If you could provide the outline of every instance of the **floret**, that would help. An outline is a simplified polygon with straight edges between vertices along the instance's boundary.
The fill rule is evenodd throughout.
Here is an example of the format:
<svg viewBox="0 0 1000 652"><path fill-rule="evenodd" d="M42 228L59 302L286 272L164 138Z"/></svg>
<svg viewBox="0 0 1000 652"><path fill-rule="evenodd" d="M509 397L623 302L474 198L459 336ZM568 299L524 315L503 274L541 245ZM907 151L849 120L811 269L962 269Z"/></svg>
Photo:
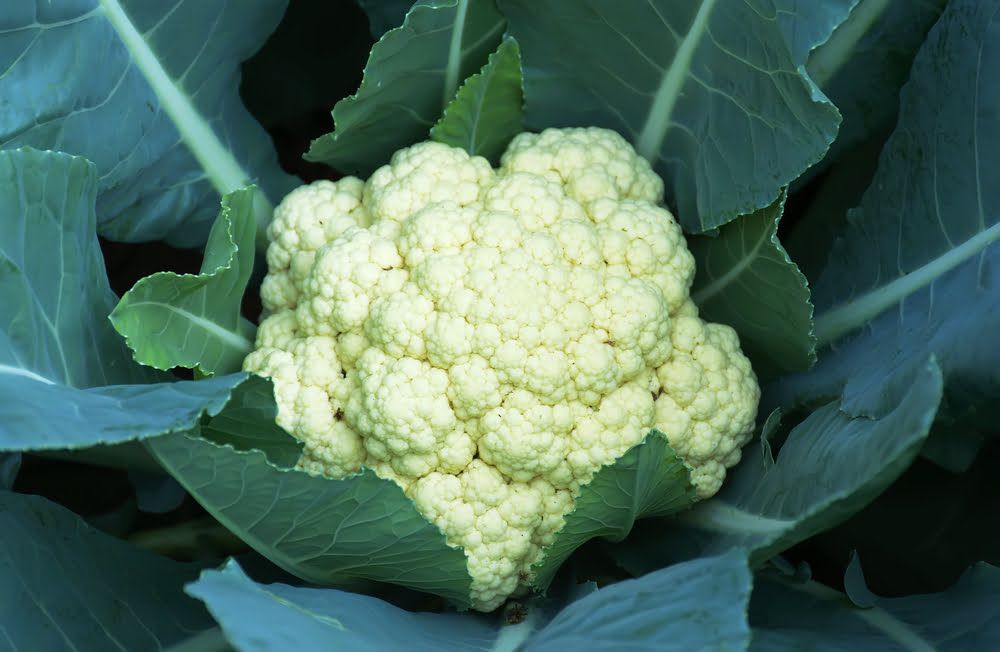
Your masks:
<svg viewBox="0 0 1000 652"><path fill-rule="evenodd" d="M603 129L568 129L516 136L496 171L483 159L438 143L422 143L400 151L361 187L359 180L314 183L287 196L269 233L268 316L258 331L257 350L246 359L244 368L273 377L281 425L305 443L300 469L337 478L367 466L402 486L419 511L467 554L474 608L488 611L524 586L565 520L582 485L658 428L690 469L692 482L702 499L716 492L752 431L760 389L732 328L702 322L688 296L695 267L675 218L659 204L663 183L620 135Z"/></svg>

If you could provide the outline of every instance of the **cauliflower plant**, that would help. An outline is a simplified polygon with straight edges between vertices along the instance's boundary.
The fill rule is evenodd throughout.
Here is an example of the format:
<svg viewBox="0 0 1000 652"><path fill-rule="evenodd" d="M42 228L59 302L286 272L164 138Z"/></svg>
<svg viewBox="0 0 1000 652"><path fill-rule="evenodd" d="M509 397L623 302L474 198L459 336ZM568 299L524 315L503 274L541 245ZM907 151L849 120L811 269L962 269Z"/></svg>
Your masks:
<svg viewBox="0 0 1000 652"><path fill-rule="evenodd" d="M364 465L399 484L421 512L467 555L473 607L490 611L528 583L531 568L558 533L580 487L656 428L665 433L674 451L686 462L700 498L714 495L751 435L760 391L732 328L702 321L688 295L695 267L677 222L660 204L662 181L624 139L611 130L559 128L516 136L495 171L486 160L440 143L424 142L400 151L368 180L320 181L294 190L278 207L269 229L268 274L260 291L266 314L244 368L274 379L281 426L305 444L300 469L339 479Z"/></svg>

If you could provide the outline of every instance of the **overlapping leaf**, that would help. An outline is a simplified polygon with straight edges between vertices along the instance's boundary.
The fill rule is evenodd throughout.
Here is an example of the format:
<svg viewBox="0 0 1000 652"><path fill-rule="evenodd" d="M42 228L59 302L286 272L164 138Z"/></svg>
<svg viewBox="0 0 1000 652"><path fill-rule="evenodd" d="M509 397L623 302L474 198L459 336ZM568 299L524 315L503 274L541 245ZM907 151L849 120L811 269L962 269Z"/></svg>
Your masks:
<svg viewBox="0 0 1000 652"><path fill-rule="evenodd" d="M447 546L443 534L417 512L413 504L395 483L379 478L369 469L343 480L332 480L273 465L264 454L256 450L240 450L201 438L177 435L158 438L148 443L159 461L211 514L250 545L289 572L317 584L350 585L359 579L387 582L442 595L461 605L468 605L470 580L462 551Z"/></svg>
<svg viewBox="0 0 1000 652"><path fill-rule="evenodd" d="M626 3L603 0L586 0L549 6L527 0L503 0L500 5L522 50L527 122L530 128L589 125L614 128L635 144L638 151L652 162L667 184L666 197L687 231L700 233L773 203L782 188L822 157L835 135L840 115L800 71L811 41L823 42L836 22L831 15L845 16L852 2L833 2L831 12L803 4L809 10L799 16L794 2L777 3L759 0L740 2L646 0ZM807 26L795 25L797 21L817 21Z"/></svg>
<svg viewBox="0 0 1000 652"><path fill-rule="evenodd" d="M814 581L802 581L770 573L758 575L749 608L754 639L750 649L763 651L808 649L820 652L839 650L940 650L944 652L994 649L1000 642L1000 570L987 564L979 564L969 570L952 588L940 593L899 598L881 598L865 591L866 602L860 606L851 603L847 596Z"/></svg>
<svg viewBox="0 0 1000 652"><path fill-rule="evenodd" d="M373 651L394 647L404 639L408 650L423 651L446 649L477 650L523 650L527 652L572 649L601 650L641 649L743 649L751 637L746 618L751 579L745 557L736 553L714 558L698 560L592 592L566 606L549 621L530 602L522 623L501 623L475 615L412 613L371 597L329 589L298 588L280 584L261 585L251 581L233 561L218 571L206 571L187 591L204 601L223 629L229 641L239 650L266 648L292 648L303 651L337 649Z"/></svg>
<svg viewBox="0 0 1000 652"><path fill-rule="evenodd" d="M806 65L810 75L843 114L843 122L826 162L835 161L867 138L892 125L899 107L899 91L908 78L914 56L946 4L946 0L862 0L826 43L811 54Z"/></svg>
<svg viewBox="0 0 1000 652"><path fill-rule="evenodd" d="M367 174L388 161L395 150L428 138L429 131L452 100L463 79L480 70L499 43L506 23L492 2L468 0L421 0L410 9L402 26L386 32L372 48L358 92L338 102L333 111L335 131L314 140L305 158L326 163L345 173Z"/></svg>
<svg viewBox="0 0 1000 652"><path fill-rule="evenodd" d="M507 38L491 56L480 72L466 79L453 101L447 106L443 115L430 131L430 136L434 140L464 149L471 154L485 157L495 165L509 142L513 137L524 130L523 117L523 96L519 50L515 40Z"/></svg>
<svg viewBox="0 0 1000 652"><path fill-rule="evenodd" d="M6 4L0 20L0 96L6 99L0 114L0 148L27 145L85 156L96 164L99 177L98 215L101 234L112 239L134 241L166 238L180 246L196 246L204 242L220 196L250 183L259 182L273 203L289 190L294 181L280 170L268 137L242 106L238 97L239 63L253 53L279 22L287 0L252 0L236 3L218 3L189 0L150 3L133 0L31 0ZM258 207L259 222L269 219L269 208L263 200Z"/></svg>
<svg viewBox="0 0 1000 652"><path fill-rule="evenodd" d="M759 377L770 377L782 372L807 369L815 359L815 339L812 332L812 308L808 284L796 265L791 261L777 237L777 228L783 212L784 200L783 196L773 204L722 228L716 237L700 236L688 238L688 243L697 263L697 270L691 294L703 318L733 326L739 334L742 349L750 358Z"/></svg>
<svg viewBox="0 0 1000 652"><path fill-rule="evenodd" d="M109 317L117 331L125 337L138 363L163 370L179 367L196 369L206 375L222 374L240 370L243 359L253 347L254 325L241 316L240 307L253 268L255 231L254 210L255 189L249 188L233 192L222 199L222 208L209 236L200 273L196 275L159 272L140 280L122 298Z"/></svg>
<svg viewBox="0 0 1000 652"><path fill-rule="evenodd" d="M1000 150L994 146L1000 137L1000 87L988 81L1000 74L1000 2L963 0L950 3L916 58L908 85L903 89L898 127L884 149L875 179L835 247L815 289L817 335L821 344L833 345L810 374L791 377L771 390L771 401L786 405L844 392L843 408L853 414L878 415L887 394L906 390L886 383L886 377L901 377L934 353L947 379L945 420L969 419L956 428L991 422L990 399L1000 391L1000 349L987 345L982 335L1000 329L997 289L1000 285L1000 191L990 180L1000 167Z"/></svg>
<svg viewBox="0 0 1000 652"><path fill-rule="evenodd" d="M462 550L448 546L442 533L417 512L415 505L394 482L379 478L369 469L341 480L333 480L278 466L281 460L294 461L300 452L289 436L273 426L273 416L244 411L236 401L203 429L205 437L178 435L161 437L146 443L160 462L209 512L250 545L289 572L318 584L348 586L360 580L382 581L441 595L459 605L468 605L470 580ZM583 543L597 536L619 541L627 535L638 518L670 514L689 507L694 499L688 472L659 433L651 433L647 440L601 471L581 492L574 510L532 579L535 586L545 589L562 562ZM274 402L270 394L259 396L261 403ZM239 424L240 428L217 425L228 420ZM235 408L247 418L230 419Z"/></svg>
<svg viewBox="0 0 1000 652"><path fill-rule="evenodd" d="M835 402L818 409L790 432L775 461L763 441L745 449L745 460L731 472L723 488L715 497L668 521L656 521L642 528L615 552L617 560L631 572L642 573L677 559L716 554L736 547L748 550L756 564L816 533L837 524L867 504L904 471L919 452L934 419L941 396L941 372L932 360L917 374L904 379L909 390L898 404L886 407L882 419L852 418Z"/></svg>
<svg viewBox="0 0 1000 652"><path fill-rule="evenodd" d="M407 12L414 3L413 0L356 0L368 17L372 34L377 38L381 37L384 33L403 24Z"/></svg>
<svg viewBox="0 0 1000 652"><path fill-rule="evenodd" d="M211 619L199 603L183 594L183 585L198 576L198 568L159 557L92 529L73 513L40 497L16 494L0 489L0 586L0 639L5 650L49 650L160 649L185 640L212 626Z"/></svg>
<svg viewBox="0 0 1000 652"><path fill-rule="evenodd" d="M202 382L167 382L167 377L137 366L106 318L116 300L109 287L94 228L98 177L93 165L81 158L50 152L25 149L0 152L0 299L7 308L0 313L0 451L82 447L126 441L195 427L204 413L216 413L246 376L241 374Z"/></svg>
<svg viewBox="0 0 1000 652"><path fill-rule="evenodd" d="M574 510L566 516L565 523L552 545L547 549L544 559L535 569L534 585L543 589L547 588L559 567L575 550L590 539L598 537L613 541L621 541L630 533L635 522L641 518L670 515L690 507L696 500L688 469L670 448L663 434L655 431L647 436L644 442L632 448L614 463L599 470L591 481L582 487L576 499Z"/></svg>

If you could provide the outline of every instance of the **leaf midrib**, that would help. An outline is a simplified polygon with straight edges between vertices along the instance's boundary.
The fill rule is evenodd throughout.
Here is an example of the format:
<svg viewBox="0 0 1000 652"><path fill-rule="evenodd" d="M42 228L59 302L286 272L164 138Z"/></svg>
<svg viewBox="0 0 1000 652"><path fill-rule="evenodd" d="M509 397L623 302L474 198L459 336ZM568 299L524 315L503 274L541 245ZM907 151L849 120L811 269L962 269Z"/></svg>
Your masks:
<svg viewBox="0 0 1000 652"><path fill-rule="evenodd" d="M252 176L240 164L194 105L191 98L167 72L143 35L138 30L118 0L99 0L99 5L106 18L132 56L134 64L159 100L163 109L179 133L181 140L199 163L210 182L221 196L250 184ZM270 215L272 208L261 195L257 200L262 202L261 213Z"/></svg>
<svg viewBox="0 0 1000 652"><path fill-rule="evenodd" d="M700 306L711 300L714 296L721 292L746 271L757 259L764 242L773 236L772 226L768 226L760 235L757 241L749 251L745 250L737 263L732 266L729 270L706 285L693 292L691 297L694 302Z"/></svg>
<svg viewBox="0 0 1000 652"><path fill-rule="evenodd" d="M692 65L694 55L708 26L708 20L717 0L703 0L688 31L678 47L673 60L664 72L645 121L636 139L636 151L648 161L655 161L658 157L664 140L671 124L672 114Z"/></svg>
<svg viewBox="0 0 1000 652"><path fill-rule="evenodd" d="M884 609L878 606L867 608L853 608L851 613L908 650L915 652L934 652L937 648L926 640L912 627L907 623L897 618ZM802 582L776 581L787 588L799 591L822 601L829 602L843 603L847 596L815 581Z"/></svg>
<svg viewBox="0 0 1000 652"><path fill-rule="evenodd" d="M177 314L183 318L188 320L217 339L222 340L225 345L232 349L249 352L253 347L253 342L234 331L228 329L211 320L174 305L157 301L147 301L130 302L127 308L151 307L166 310Z"/></svg>
<svg viewBox="0 0 1000 652"><path fill-rule="evenodd" d="M814 322L818 345L829 344L866 323L920 289L929 285L948 272L974 257L1000 238L1000 221L965 241L960 245L944 252L923 265L903 275L884 285L852 298L819 314Z"/></svg>

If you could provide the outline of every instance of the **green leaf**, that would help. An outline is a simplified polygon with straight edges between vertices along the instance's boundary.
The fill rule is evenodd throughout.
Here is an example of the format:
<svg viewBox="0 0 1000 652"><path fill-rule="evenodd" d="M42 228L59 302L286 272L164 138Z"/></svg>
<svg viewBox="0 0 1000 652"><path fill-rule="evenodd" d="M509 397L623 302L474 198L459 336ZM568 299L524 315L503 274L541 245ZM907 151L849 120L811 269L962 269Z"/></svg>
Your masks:
<svg viewBox="0 0 1000 652"><path fill-rule="evenodd" d="M331 589L296 587L280 584L259 584L250 579L235 561L230 561L221 570L205 570L197 581L187 587L189 594L203 601L222 628L230 642L238 649L349 650L361 652L376 652L399 647L401 641L405 641L406 649L415 652L434 652L458 649L490 649L490 644L497 636L497 626L482 616L471 614L412 613L370 596Z"/></svg>
<svg viewBox="0 0 1000 652"><path fill-rule="evenodd" d="M828 163L838 162L876 134L891 130L899 109L899 91L907 80L915 55L944 8L947 0L862 0L825 43L812 52L806 66L809 74L842 114L843 121L837 137L823 163L809 172L823 171Z"/></svg>
<svg viewBox="0 0 1000 652"><path fill-rule="evenodd" d="M840 115L804 74L804 53L811 43L824 41L834 22L825 12L810 10L802 16L794 13L796 3L755 0L740 2L649 0L625 3L608 0L582 0L553 7L529 0L502 0L501 7L522 50L527 125L533 129L555 126L600 126L615 129L636 145L666 182L666 198L687 232L703 232L774 203L782 188L823 156L836 133ZM786 41L786 33L796 33L794 57ZM850 1L834 2L846 16Z"/></svg>
<svg viewBox="0 0 1000 652"><path fill-rule="evenodd" d="M219 413L239 386L247 380L247 374L234 374L201 381L182 381L151 384L117 385L82 390L57 384L47 384L17 376L4 375L0 371L0 391L4 398L0 400L0 451L16 451L88 448L100 444L115 444L138 440L174 432L185 432L198 426L203 416Z"/></svg>
<svg viewBox="0 0 1000 652"><path fill-rule="evenodd" d="M698 265L691 296L705 319L730 325L739 333L742 348L751 360L758 376L771 377L783 372L807 369L815 360L815 338L812 331L812 305L807 281L788 255L777 237L778 224L782 216L784 200L784 194L774 204L723 227L716 237L696 236L687 240Z"/></svg>
<svg viewBox="0 0 1000 652"><path fill-rule="evenodd" d="M198 568L156 556L91 528L69 511L42 498L0 491L0 586L0 631L7 650L143 650L164 649L212 626L211 620L201 605L183 594L182 587L197 576Z"/></svg>
<svg viewBox="0 0 1000 652"><path fill-rule="evenodd" d="M243 359L252 350L254 326L240 315L241 302L253 269L255 226L253 210L255 191L250 188L233 192L223 198L221 210L209 236L200 273L196 275L159 272L140 280L122 298L109 317L115 328L125 338L137 362L162 370L178 367L192 368L205 375L228 373L240 370Z"/></svg>
<svg viewBox="0 0 1000 652"><path fill-rule="evenodd" d="M147 444L159 461L207 511L248 544L287 571L318 585L350 585L362 580L386 582L441 595L460 605L468 605L470 582L463 551L447 546L444 535L417 512L415 506L392 481L380 479L370 469L338 481L275 466L258 450L239 450L198 437L171 435L152 440Z"/></svg>
<svg viewBox="0 0 1000 652"><path fill-rule="evenodd" d="M465 149L469 154L483 156L497 166L501 155L513 137L524 130L523 117L523 97L519 50L515 40L508 38L503 41L480 72L467 78L454 99L446 108L444 114L431 130L430 135L433 140Z"/></svg>
<svg viewBox="0 0 1000 652"><path fill-rule="evenodd" d="M813 581L804 582L771 573L757 575L750 605L750 616L753 629L753 650L815 650L819 652L839 650L939 650L943 652L994 649L1000 640L1000 569L986 564L979 564L972 568L951 588L941 593L895 598L871 596L873 604L869 609L853 606L846 595Z"/></svg>
<svg viewBox="0 0 1000 652"><path fill-rule="evenodd" d="M1000 329L1000 313L994 308L1000 300L1000 196L991 180L1000 168L995 144L1000 138L1000 87L987 81L1000 75L1000 51L993 36L1000 27L1000 2L951 1L917 57L902 96L898 126L883 151L874 180L835 247L814 289L818 343L831 346L811 373L790 377L771 389L773 403L792 405L843 392L843 408L852 414L878 416L884 393L903 389L886 387L884 378L922 366L928 355L936 356L947 380L942 420L952 428L993 427L997 412L994 399L1000 390L1000 350L983 339Z"/></svg>
<svg viewBox="0 0 1000 652"><path fill-rule="evenodd" d="M20 469L21 461L21 454L16 452L14 453L0 453L0 489L12 489L16 480Z"/></svg>
<svg viewBox="0 0 1000 652"><path fill-rule="evenodd" d="M450 650L538 651L572 649L598 650L647 649L744 649L751 638L745 610L750 599L751 577L744 554L732 553L721 557L697 560L597 590L563 607L551 621L535 600L528 601L523 622L512 624L476 614L409 612L372 597L340 591L253 582L233 561L222 569L204 571L198 581L188 586L188 593L203 600L222 627L228 640L238 649L355 650L364 652L398 648L400 641L406 641L406 648L415 652Z"/></svg>
<svg viewBox="0 0 1000 652"><path fill-rule="evenodd" d="M841 565L855 550L865 562L868 580L876 593L908 594L940 591L952 585L967 568L979 561L1000 564L1000 521L995 516L1000 494L1000 447L989 445L968 469L959 474L947 471L927 460L919 459L876 500L838 527L812 538L808 544L810 558L830 560Z"/></svg>
<svg viewBox="0 0 1000 652"><path fill-rule="evenodd" d="M270 380L253 375L240 385L222 411L204 423L200 432L203 437L218 444L228 444L238 450L255 450L263 452L272 464L287 468L294 467L301 455L303 445L276 424L277 412L273 386Z"/></svg>
<svg viewBox="0 0 1000 652"><path fill-rule="evenodd" d="M402 25L408 11L413 4L413 0L357 0L358 5L364 10L368 17L372 35L378 38L391 29Z"/></svg>
<svg viewBox="0 0 1000 652"><path fill-rule="evenodd" d="M612 464L601 468L591 481L580 489L573 512L566 516L565 524L539 564L534 567L535 576L532 582L537 588L546 589L562 564L575 550L592 538L600 537L613 541L620 541L628 535L639 518L669 515L688 508L695 502L696 497L687 468L671 449L662 433L653 430L642 443L632 448Z"/></svg>
<svg viewBox="0 0 1000 652"><path fill-rule="evenodd" d="M26 381L82 387L155 380L161 377L134 364L126 347L105 319L116 302L110 289L95 231L95 202L98 182L95 167L83 158L25 148L0 152L0 301L8 308L0 312L0 385Z"/></svg>
<svg viewBox="0 0 1000 652"><path fill-rule="evenodd" d="M0 116L0 148L13 148L24 145L85 156L95 163L99 177L99 227L101 235L116 240L141 241L165 238L177 246L197 246L203 244L221 196L251 183L260 183L273 204L297 183L280 169L269 137L245 110L238 99L239 63L255 51L279 22L287 0L248 0L237 3L207 3L200 0L149 3L136 0L78 0L73 2L11 2L0 17L0 94L6 100ZM270 217L270 207L261 195L256 213L262 228Z"/></svg>
<svg viewBox="0 0 1000 652"><path fill-rule="evenodd" d="M675 559L718 554L736 547L749 551L753 565L841 522L870 502L906 469L919 452L934 419L942 392L940 371L932 359L918 375L906 378L906 395L880 419L852 418L835 402L818 409L791 431L774 461L759 442L745 449L743 462L731 471L719 494L670 520L650 523L616 550L616 558L628 571L641 574Z"/></svg>
<svg viewBox="0 0 1000 652"><path fill-rule="evenodd" d="M619 582L592 593L567 607L526 644L525 652L545 650L744 650L751 639L746 613L751 591L751 577L745 553L733 551L722 556L699 559L675 565L638 579Z"/></svg>
<svg viewBox="0 0 1000 652"><path fill-rule="evenodd" d="M205 413L217 413L247 375L221 377L206 383L182 382L145 383L169 378L136 365L106 318L117 300L110 290L95 232L95 201L98 183L95 167L83 158L27 149L0 152L0 302L9 307L0 312L0 451L87 447L100 443L117 443L194 427Z"/></svg>
<svg viewBox="0 0 1000 652"><path fill-rule="evenodd" d="M428 132L454 97L461 81L481 68L500 43L505 23L492 1L453 0L423 0L412 7L401 27L387 31L372 48L364 73L364 77L357 93L338 102L333 111L335 131L314 140L306 156L308 160L326 163L342 172L366 175L387 162L396 150L427 139Z"/></svg>
<svg viewBox="0 0 1000 652"><path fill-rule="evenodd" d="M854 9L865 1L853 0L775 0L775 18L785 36L791 55L795 61L804 61L812 53L827 46L843 28L847 19L855 14ZM810 70L810 75L817 84L822 86L815 78Z"/></svg>

